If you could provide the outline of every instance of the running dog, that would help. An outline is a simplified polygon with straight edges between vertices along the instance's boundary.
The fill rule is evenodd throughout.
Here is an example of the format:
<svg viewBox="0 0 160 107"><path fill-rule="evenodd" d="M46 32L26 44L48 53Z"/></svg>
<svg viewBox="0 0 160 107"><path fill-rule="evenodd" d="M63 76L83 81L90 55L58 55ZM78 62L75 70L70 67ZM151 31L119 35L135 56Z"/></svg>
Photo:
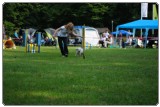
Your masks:
<svg viewBox="0 0 160 107"><path fill-rule="evenodd" d="M85 59L84 52L83 48L80 47L76 49L76 56L82 56L82 54L84 59Z"/></svg>
<svg viewBox="0 0 160 107"><path fill-rule="evenodd" d="M83 54L83 48L79 47L80 48L76 48L76 56L82 56Z"/></svg>

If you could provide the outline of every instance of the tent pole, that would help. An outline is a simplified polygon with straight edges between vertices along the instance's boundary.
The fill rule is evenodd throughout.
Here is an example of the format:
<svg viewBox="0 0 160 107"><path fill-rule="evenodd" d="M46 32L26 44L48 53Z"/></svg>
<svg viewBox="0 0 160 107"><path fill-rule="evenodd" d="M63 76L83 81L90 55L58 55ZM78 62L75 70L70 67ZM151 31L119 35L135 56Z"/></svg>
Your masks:
<svg viewBox="0 0 160 107"><path fill-rule="evenodd" d="M117 44L117 38L118 34L117 33L119 29L120 28L116 27L116 35L115 44Z"/></svg>
<svg viewBox="0 0 160 107"><path fill-rule="evenodd" d="M145 37L145 49L147 45L147 43L148 31L150 29L146 28Z"/></svg>
<svg viewBox="0 0 160 107"><path fill-rule="evenodd" d="M135 38L135 33L136 29L134 27L133 32L133 38Z"/></svg>
<svg viewBox="0 0 160 107"><path fill-rule="evenodd" d="M85 55L84 54L86 45L85 47L86 44L85 39L85 24L82 29L82 40L83 38L82 42L83 54L83 59L85 59Z"/></svg>
<svg viewBox="0 0 160 107"><path fill-rule="evenodd" d="M141 37L142 39L142 28L140 33ZM143 20L142 16L141 15L141 20Z"/></svg>
<svg viewBox="0 0 160 107"><path fill-rule="evenodd" d="M116 41L117 39L118 34L117 33L119 29L117 26L116 31Z"/></svg>

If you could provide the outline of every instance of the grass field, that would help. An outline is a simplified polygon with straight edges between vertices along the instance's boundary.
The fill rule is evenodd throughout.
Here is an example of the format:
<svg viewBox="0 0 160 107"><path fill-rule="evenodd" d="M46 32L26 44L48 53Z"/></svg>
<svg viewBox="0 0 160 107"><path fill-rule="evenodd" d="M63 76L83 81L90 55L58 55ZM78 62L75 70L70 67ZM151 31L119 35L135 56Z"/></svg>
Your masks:
<svg viewBox="0 0 160 107"><path fill-rule="evenodd" d="M8 49L4 50L3 51L3 104L8 105L157 105L158 103L158 49L119 49L111 48L113 49L95 48L89 49L85 51L86 59L79 57L75 57L75 47L69 47L69 57L67 58L61 57L59 49L57 49L54 47L41 47L41 53L25 53L24 47L17 47L16 51Z"/></svg>

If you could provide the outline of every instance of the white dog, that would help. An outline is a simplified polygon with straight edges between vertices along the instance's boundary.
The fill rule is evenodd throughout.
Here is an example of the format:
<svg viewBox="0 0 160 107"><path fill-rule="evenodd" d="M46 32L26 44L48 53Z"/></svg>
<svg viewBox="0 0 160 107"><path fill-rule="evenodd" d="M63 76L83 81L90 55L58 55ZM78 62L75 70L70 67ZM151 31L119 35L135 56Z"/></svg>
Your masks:
<svg viewBox="0 0 160 107"><path fill-rule="evenodd" d="M76 49L76 56L82 56L84 53L83 48L80 47Z"/></svg>

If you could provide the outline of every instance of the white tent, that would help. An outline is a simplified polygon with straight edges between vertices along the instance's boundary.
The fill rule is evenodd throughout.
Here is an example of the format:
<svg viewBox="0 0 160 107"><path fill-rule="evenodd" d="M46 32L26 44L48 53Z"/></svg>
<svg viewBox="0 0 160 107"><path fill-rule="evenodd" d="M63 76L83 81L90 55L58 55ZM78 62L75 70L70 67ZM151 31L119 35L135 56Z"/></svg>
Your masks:
<svg viewBox="0 0 160 107"><path fill-rule="evenodd" d="M86 27L85 25L85 40L86 44L90 44L92 46L98 46L98 43L100 39L99 33L98 33L97 29L96 29L92 27ZM77 34L81 36L82 36L82 30L83 26L75 26L74 28Z"/></svg>

